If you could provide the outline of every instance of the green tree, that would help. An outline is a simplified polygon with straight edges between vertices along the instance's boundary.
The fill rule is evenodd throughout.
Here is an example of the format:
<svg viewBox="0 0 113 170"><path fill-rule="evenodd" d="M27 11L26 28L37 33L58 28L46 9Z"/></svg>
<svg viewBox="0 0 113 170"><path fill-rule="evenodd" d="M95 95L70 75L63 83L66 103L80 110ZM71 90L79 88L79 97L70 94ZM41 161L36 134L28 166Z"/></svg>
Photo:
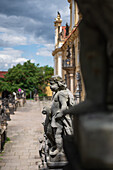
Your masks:
<svg viewBox="0 0 113 170"><path fill-rule="evenodd" d="M18 64L12 68L9 69L7 74L5 75L5 79L0 79L0 91L8 90L10 92L16 91L19 89L17 88L25 89L28 96L30 92L30 91L34 92L34 89L37 89L39 95L45 95L44 90L45 92L45 88L47 85L48 80L53 74L53 68L48 66L48 65L43 67L39 67L39 64L35 65L35 64L30 62L30 60L22 64Z"/></svg>

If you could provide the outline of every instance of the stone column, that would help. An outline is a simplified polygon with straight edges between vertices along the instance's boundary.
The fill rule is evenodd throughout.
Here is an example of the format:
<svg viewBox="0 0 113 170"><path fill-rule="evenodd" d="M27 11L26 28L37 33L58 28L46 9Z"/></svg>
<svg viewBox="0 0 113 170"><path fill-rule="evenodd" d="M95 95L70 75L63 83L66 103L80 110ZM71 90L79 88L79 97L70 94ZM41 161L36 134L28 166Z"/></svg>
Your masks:
<svg viewBox="0 0 113 170"><path fill-rule="evenodd" d="M66 73L67 77L67 88L70 89L70 74L68 73Z"/></svg>
<svg viewBox="0 0 113 170"><path fill-rule="evenodd" d="M54 55L54 75L56 75L56 57Z"/></svg>
<svg viewBox="0 0 113 170"><path fill-rule="evenodd" d="M69 29L70 33L72 29L72 4L70 4L70 31Z"/></svg>
<svg viewBox="0 0 113 170"><path fill-rule="evenodd" d="M78 23L79 19L79 14L78 7L75 1L74 0L74 5L75 11L74 15L75 19L75 25Z"/></svg>
<svg viewBox="0 0 113 170"><path fill-rule="evenodd" d="M72 0L72 29L74 27L75 23L75 4L74 0Z"/></svg>
<svg viewBox="0 0 113 170"><path fill-rule="evenodd" d="M55 47L57 44L58 34L57 27L55 27Z"/></svg>
<svg viewBox="0 0 113 170"><path fill-rule="evenodd" d="M62 56L60 54L58 57L58 74L61 78L62 76Z"/></svg>
<svg viewBox="0 0 113 170"><path fill-rule="evenodd" d="M72 93L74 93L73 82L74 84L73 75L74 74L70 74L70 89Z"/></svg>

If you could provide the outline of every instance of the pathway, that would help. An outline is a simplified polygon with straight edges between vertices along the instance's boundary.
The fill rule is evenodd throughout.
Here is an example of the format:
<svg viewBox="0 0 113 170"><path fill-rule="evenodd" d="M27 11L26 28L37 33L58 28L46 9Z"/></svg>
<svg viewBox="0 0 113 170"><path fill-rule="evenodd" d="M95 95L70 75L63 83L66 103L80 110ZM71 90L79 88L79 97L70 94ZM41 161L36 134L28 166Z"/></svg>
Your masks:
<svg viewBox="0 0 113 170"><path fill-rule="evenodd" d="M42 116L41 111L43 104L39 102L29 101L28 100L24 107L20 108L17 109L19 110L15 112L15 115L11 115L11 119L13 119L9 122L8 123L8 130L7 135L10 139L10 141L5 144L4 152L0 154L0 170L38 170L38 165L37 165L40 160L39 158L38 149L39 145L38 140L42 135L43 131L43 127L41 123L42 123L44 119Z"/></svg>

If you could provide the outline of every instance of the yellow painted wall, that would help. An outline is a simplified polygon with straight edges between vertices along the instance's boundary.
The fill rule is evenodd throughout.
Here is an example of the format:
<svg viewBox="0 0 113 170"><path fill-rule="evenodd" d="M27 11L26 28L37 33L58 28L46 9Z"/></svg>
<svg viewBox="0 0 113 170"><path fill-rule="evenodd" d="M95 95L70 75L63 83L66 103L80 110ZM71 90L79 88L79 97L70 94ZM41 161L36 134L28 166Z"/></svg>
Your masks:
<svg viewBox="0 0 113 170"><path fill-rule="evenodd" d="M0 97L2 97L2 92L0 92Z"/></svg>
<svg viewBox="0 0 113 170"><path fill-rule="evenodd" d="M50 88L50 84L48 84L47 88L46 86L46 91L44 92L48 95L46 96L52 96L52 92Z"/></svg>

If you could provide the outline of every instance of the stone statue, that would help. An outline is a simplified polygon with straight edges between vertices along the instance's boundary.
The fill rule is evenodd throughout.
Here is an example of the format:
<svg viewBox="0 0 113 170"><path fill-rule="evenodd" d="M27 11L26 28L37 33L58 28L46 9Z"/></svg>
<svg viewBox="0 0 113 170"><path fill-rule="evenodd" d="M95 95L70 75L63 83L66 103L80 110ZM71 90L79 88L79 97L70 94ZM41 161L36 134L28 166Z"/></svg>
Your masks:
<svg viewBox="0 0 113 170"><path fill-rule="evenodd" d="M71 135L73 133L72 126L72 121L70 116L68 115L70 114L63 114L63 112L64 110L70 108L73 104L74 106L74 99L72 93L67 89L66 85L59 76L53 76L50 81L50 87L53 92L54 92L52 100L51 108L44 107L43 111L41 112L44 114L46 114L46 117L44 125L44 130L47 137L49 141L48 140L49 149L48 154L49 152L49 161L54 163L57 162L57 166L61 164L58 162L62 162L62 161L67 163L63 149L63 136L67 135ZM56 165L55 163L54 165Z"/></svg>
<svg viewBox="0 0 113 170"><path fill-rule="evenodd" d="M1 99L0 102L0 152L2 152L4 147L5 142L7 137L7 125L8 125L5 113L4 114L4 110Z"/></svg>
<svg viewBox="0 0 113 170"><path fill-rule="evenodd" d="M49 141L49 143L50 147L54 147L55 145L54 135L52 129L51 122L52 118L51 113L51 109L48 107L44 107L42 113L42 114L46 115L46 118L44 124L43 122L44 127L44 131Z"/></svg>
<svg viewBox="0 0 113 170"><path fill-rule="evenodd" d="M66 24L66 36L70 35L69 34L69 27L67 22Z"/></svg>
<svg viewBox="0 0 113 170"><path fill-rule="evenodd" d="M10 121L11 120L10 116L9 105L8 97L7 99L6 97L2 99L3 110L4 114L6 117L7 121Z"/></svg>
<svg viewBox="0 0 113 170"><path fill-rule="evenodd" d="M45 167L45 163L44 165L45 161L45 143L43 139L41 137L39 140L40 147L39 145L39 154L41 161L42 162L38 165L39 169L44 169Z"/></svg>
<svg viewBox="0 0 113 170"><path fill-rule="evenodd" d="M82 15L82 19L79 25L80 39L80 57L81 69L83 77L86 92L86 96L85 101L81 102L80 104L76 105L69 110L65 111L64 114L69 113L73 114L74 120L74 136L66 141L65 148L70 165L67 169L77 169L81 170L92 169L113 169L113 161L109 161L113 159L113 149L111 143L113 142L112 137L113 130L112 129L113 119L112 121L113 105L113 44L113 18L112 20L113 12L113 0L74 0L78 3L79 10ZM69 151L68 146L71 146ZM71 154L71 159L69 158Z"/></svg>
<svg viewBox="0 0 113 170"><path fill-rule="evenodd" d="M36 88L34 90L34 100L37 101L38 99L38 92Z"/></svg>
<svg viewBox="0 0 113 170"><path fill-rule="evenodd" d="M14 114L14 98L12 94L9 94L8 96L9 108L10 114Z"/></svg>
<svg viewBox="0 0 113 170"><path fill-rule="evenodd" d="M59 11L57 12L59 17L61 18L61 15Z"/></svg>
<svg viewBox="0 0 113 170"><path fill-rule="evenodd" d="M63 146L62 145L62 131L66 130L65 131L65 133L70 135L72 131L71 126L71 120L69 115L64 115L63 112L66 108L67 109L74 104L74 102L73 97L71 93L67 88L64 82L58 77L54 77L52 81L50 83L50 87L53 92L54 92L52 105L51 108L51 112L52 116L51 125L54 130L55 128L55 140L57 147L57 152L63 151L62 150ZM53 153L54 155L54 152Z"/></svg>

